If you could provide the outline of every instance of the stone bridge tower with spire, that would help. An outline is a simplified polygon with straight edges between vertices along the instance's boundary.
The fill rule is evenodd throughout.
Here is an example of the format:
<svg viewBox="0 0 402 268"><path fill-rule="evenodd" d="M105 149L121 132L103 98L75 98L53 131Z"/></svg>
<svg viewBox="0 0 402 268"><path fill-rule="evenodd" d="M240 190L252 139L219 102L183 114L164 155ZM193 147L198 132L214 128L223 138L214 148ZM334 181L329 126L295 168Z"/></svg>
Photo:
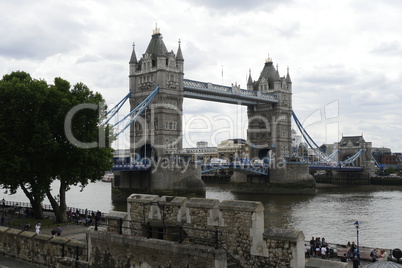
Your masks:
<svg viewBox="0 0 402 268"><path fill-rule="evenodd" d="M315 187L315 180L309 173L308 164L294 163L290 162L292 153L291 142L292 94L292 82L290 76L288 67L286 76L280 77L278 67L274 67L272 59L268 57L257 81L253 81L250 70L247 85L247 90L275 94L278 101L277 103L260 103L256 106L248 106L247 110L248 118L248 122L247 139L250 145L249 154L252 159L259 158L265 163L269 163L270 166L269 177L264 176L235 172L231 179L232 183L232 190L239 192L290 193L308 193L314 191Z"/></svg>
<svg viewBox="0 0 402 268"><path fill-rule="evenodd" d="M130 103L130 111L134 109L159 86L159 91L152 102L130 127L130 154L133 158L150 159L152 164L152 170L134 171L115 171L115 181L118 176L119 186L113 185L112 197L114 201L125 200L132 192L142 193L150 193L164 195L180 195L205 196L205 185L201 179L201 169L193 164L185 161L177 155L182 149L183 76L184 60L180 43L176 54L172 51L168 52L158 27L153 30L152 37L145 52L140 59L137 59L134 45L129 63L129 87L131 92Z"/></svg>
<svg viewBox="0 0 402 268"><path fill-rule="evenodd" d="M260 103L256 106L249 106L247 111L249 124L247 134L248 141L252 144L252 151L251 155L256 156L261 159L265 157L270 157L270 160L276 162L287 159L291 153L291 127L292 105L292 84L289 73L284 77L280 77L277 67L276 70L270 57L268 58L263 68L257 81L253 81L250 72L247 85L247 89L251 91L258 91L264 93L274 93L277 97L279 103L266 104Z"/></svg>
<svg viewBox="0 0 402 268"><path fill-rule="evenodd" d="M130 58L129 85L131 92L130 103L131 111L137 106L159 85L159 92L155 97L151 104L130 128L130 140L132 153L136 153L142 157L153 157L155 160L167 154L175 154L182 149L182 120L183 98L183 74L184 60L180 45L180 40L176 56L173 51L169 52L164 44L162 36L158 28L155 28L150 42L143 56L138 61L136 56L134 47Z"/></svg>

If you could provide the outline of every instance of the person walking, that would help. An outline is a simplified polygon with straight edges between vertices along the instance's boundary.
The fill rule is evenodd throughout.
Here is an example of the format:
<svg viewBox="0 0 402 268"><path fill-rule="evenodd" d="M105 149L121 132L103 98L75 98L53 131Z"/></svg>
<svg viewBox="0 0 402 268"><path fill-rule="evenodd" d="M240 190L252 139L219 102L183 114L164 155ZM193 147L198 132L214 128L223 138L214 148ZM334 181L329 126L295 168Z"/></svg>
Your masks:
<svg viewBox="0 0 402 268"><path fill-rule="evenodd" d="M375 248L371 251L370 256L372 259L373 264L375 262L376 262L378 257L377 252L377 248Z"/></svg>
<svg viewBox="0 0 402 268"><path fill-rule="evenodd" d="M321 255L322 259L326 259L327 249L325 246L322 246L321 249Z"/></svg>
<svg viewBox="0 0 402 268"><path fill-rule="evenodd" d="M35 232L36 234L40 234L41 223L37 223L35 227Z"/></svg>
<svg viewBox="0 0 402 268"><path fill-rule="evenodd" d="M387 250L386 252L383 248L380 252L380 254L381 254L379 258L380 258L381 261L387 261L388 257L388 255Z"/></svg>
<svg viewBox="0 0 402 268"><path fill-rule="evenodd" d="M353 262L353 268L359 268L359 263L360 265L359 260L357 256L354 256L353 259L352 264Z"/></svg>
<svg viewBox="0 0 402 268"><path fill-rule="evenodd" d="M62 232L62 230L60 226L58 225L57 224L56 232L57 236L60 236Z"/></svg>

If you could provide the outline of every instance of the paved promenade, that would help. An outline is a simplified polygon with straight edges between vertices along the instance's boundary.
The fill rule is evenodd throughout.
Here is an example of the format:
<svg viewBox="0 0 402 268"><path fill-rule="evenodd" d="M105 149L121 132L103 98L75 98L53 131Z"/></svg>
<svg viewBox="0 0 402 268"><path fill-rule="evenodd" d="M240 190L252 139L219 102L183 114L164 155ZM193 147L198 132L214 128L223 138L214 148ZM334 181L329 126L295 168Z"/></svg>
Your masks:
<svg viewBox="0 0 402 268"><path fill-rule="evenodd" d="M92 227L88 227L81 224L78 225L74 224L69 224L65 225L61 225L62 231L61 237L78 240L81 241L86 241L86 235L87 229ZM49 227L50 228L45 228L41 229L40 233L42 234L46 234L51 235L51 232L53 228Z"/></svg>

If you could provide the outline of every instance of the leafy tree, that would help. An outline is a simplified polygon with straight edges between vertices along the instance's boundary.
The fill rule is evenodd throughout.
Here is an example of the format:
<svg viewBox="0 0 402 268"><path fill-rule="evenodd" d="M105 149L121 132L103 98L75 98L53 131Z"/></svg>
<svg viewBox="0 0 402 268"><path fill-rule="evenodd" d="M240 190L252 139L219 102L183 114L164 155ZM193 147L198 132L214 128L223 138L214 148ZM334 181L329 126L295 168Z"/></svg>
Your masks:
<svg viewBox="0 0 402 268"><path fill-rule="evenodd" d="M387 175L395 173L396 169L394 167L390 166L388 168L387 166L386 173Z"/></svg>
<svg viewBox="0 0 402 268"><path fill-rule="evenodd" d="M53 208L58 222L66 221L66 193L71 185L81 185L85 187L90 181L92 182L100 179L105 171L110 169L112 165L112 151L110 147L109 128L103 128L100 121L98 104L104 102L102 96L89 90L84 84L78 83L71 89L70 83L60 78L55 78L54 85L48 85L45 81L32 79L28 73L18 71L4 76L0 83L0 142L1 149L0 156L0 167L2 171L0 175L0 183L13 194L20 187L29 199L37 218L43 218L43 213L41 204L46 195ZM59 201L52 196L50 187L54 180L60 180L59 195ZM105 138L101 146L96 145L88 146L91 142L96 142L101 133ZM76 109L79 104L85 104L91 108Z"/></svg>

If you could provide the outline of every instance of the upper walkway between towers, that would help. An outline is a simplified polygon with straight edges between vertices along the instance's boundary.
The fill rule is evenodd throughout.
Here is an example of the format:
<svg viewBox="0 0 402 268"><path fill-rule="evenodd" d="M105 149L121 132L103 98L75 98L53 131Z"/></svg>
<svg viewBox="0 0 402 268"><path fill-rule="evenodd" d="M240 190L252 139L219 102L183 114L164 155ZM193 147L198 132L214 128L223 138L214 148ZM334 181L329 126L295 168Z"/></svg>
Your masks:
<svg viewBox="0 0 402 268"><path fill-rule="evenodd" d="M272 93L263 93L258 91L254 91L242 89L236 85L230 86L232 87L197 81L187 79L183 79L184 97L198 99L203 100L220 102L234 104L238 104L250 106L254 106L260 103L279 103L276 95Z"/></svg>

